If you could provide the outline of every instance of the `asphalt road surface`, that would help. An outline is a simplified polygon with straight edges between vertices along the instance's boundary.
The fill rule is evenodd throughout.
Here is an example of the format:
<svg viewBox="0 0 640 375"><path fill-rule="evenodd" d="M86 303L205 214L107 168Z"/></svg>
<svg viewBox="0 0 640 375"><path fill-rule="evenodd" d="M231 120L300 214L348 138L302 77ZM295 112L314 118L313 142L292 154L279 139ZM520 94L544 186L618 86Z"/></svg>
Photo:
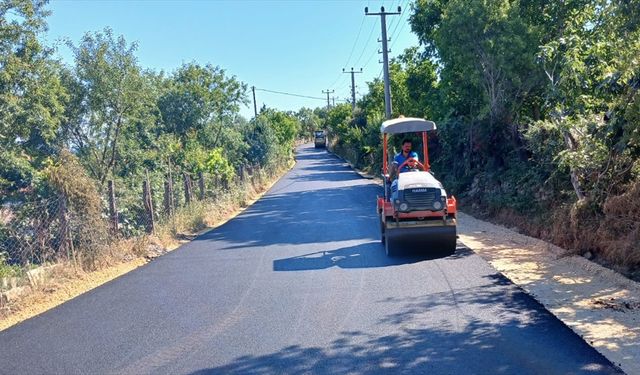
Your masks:
<svg viewBox="0 0 640 375"><path fill-rule="evenodd" d="M97 374L114 373L204 374L341 373L495 374L601 374L618 373L612 365L530 297L499 274L477 255L460 244L454 256L413 255L391 258L385 256L375 212L375 198L381 188L351 171L348 166L324 151L307 146L298 149L298 161L294 169L281 179L263 198L234 219L155 261L43 314L0 333L0 373L12 374L63 373Z"/></svg>

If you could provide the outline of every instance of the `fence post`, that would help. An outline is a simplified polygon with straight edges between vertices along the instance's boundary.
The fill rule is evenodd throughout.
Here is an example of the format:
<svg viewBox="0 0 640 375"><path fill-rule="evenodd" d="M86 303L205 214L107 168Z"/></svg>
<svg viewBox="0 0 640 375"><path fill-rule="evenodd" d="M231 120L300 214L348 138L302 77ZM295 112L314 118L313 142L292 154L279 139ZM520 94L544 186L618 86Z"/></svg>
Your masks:
<svg viewBox="0 0 640 375"><path fill-rule="evenodd" d="M155 230L153 210L153 204L149 179L147 171L145 180L143 182L143 201L145 209L147 216L147 222L146 224L148 233L153 233Z"/></svg>
<svg viewBox="0 0 640 375"><path fill-rule="evenodd" d="M262 172L259 165L257 164L256 164L252 166L252 174L254 181L258 184L262 184Z"/></svg>
<svg viewBox="0 0 640 375"><path fill-rule="evenodd" d="M60 230L61 234L60 243L60 247L63 247L66 252L67 259L73 259L75 262L74 250L73 245L73 241L71 237L67 205L66 202L66 197L63 193L59 195L58 209L58 213L60 220Z"/></svg>
<svg viewBox="0 0 640 375"><path fill-rule="evenodd" d="M199 172L199 182L198 180L199 188L199 198L200 200L204 200L205 198L205 185L204 174L203 172Z"/></svg>
<svg viewBox="0 0 640 375"><path fill-rule="evenodd" d="M245 180L244 166L241 165L239 168L239 172L240 180L242 182L246 181Z"/></svg>
<svg viewBox="0 0 640 375"><path fill-rule="evenodd" d="M166 179L164 183L164 209L165 213L169 216L173 215L174 211L173 181L172 180L171 174L169 174Z"/></svg>
<svg viewBox="0 0 640 375"><path fill-rule="evenodd" d="M192 199L192 190L191 181L190 177L188 173L184 172L183 174L184 178L185 196L185 205L187 205L191 203Z"/></svg>
<svg viewBox="0 0 640 375"><path fill-rule="evenodd" d="M118 214L116 205L115 194L114 181L109 179L108 184L108 190L109 210L112 230L114 234L118 234Z"/></svg>

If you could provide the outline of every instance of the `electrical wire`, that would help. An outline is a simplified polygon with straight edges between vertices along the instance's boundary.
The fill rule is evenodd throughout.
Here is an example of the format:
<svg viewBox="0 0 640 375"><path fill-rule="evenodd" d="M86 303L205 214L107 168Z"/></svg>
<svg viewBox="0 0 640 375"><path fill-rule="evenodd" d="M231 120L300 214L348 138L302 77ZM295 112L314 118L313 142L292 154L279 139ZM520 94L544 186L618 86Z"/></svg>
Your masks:
<svg viewBox="0 0 640 375"><path fill-rule="evenodd" d="M355 51L357 43L359 39L364 23L365 17L367 17L363 15L361 23L358 31L357 36L353 45L350 53L346 63L344 65L345 67L348 66L354 51ZM343 77L342 71L329 87L334 88L337 84Z"/></svg>
<svg viewBox="0 0 640 375"><path fill-rule="evenodd" d="M397 38L395 37L401 35L401 33L404 28L409 22L408 19L406 22L402 22L402 27L401 25L400 29L397 34L395 33L398 26L401 21L408 6L408 3L407 6L403 7L403 9L400 15L398 23L396 24L396 28L392 31L391 42L390 46L388 47L391 49L395 43Z"/></svg>
<svg viewBox="0 0 640 375"><path fill-rule="evenodd" d="M290 96L297 97L312 99L326 101L326 98L318 97L311 96L307 95L292 93L279 91L260 88L255 88L256 91L260 91L277 94ZM336 101L345 101L341 99L340 99L336 99Z"/></svg>
<svg viewBox="0 0 640 375"><path fill-rule="evenodd" d="M358 63L361 59L367 49L367 45L368 46L371 39L371 37L373 34L373 32L377 23L378 22L373 22L372 25L369 35L362 51L360 55L356 61L353 65L357 65Z"/></svg>
<svg viewBox="0 0 640 375"><path fill-rule="evenodd" d="M344 64L345 68L348 66L354 51L360 36L364 23L364 21L366 17L366 15L364 15L363 14L362 19L354 44L352 47L351 51L346 63Z"/></svg>
<svg viewBox="0 0 640 375"><path fill-rule="evenodd" d="M322 100L326 100L326 98L310 96L306 95L292 93L284 92L273 90L258 88L256 86L255 90L258 91L268 92L271 93L285 95L297 97L312 99Z"/></svg>

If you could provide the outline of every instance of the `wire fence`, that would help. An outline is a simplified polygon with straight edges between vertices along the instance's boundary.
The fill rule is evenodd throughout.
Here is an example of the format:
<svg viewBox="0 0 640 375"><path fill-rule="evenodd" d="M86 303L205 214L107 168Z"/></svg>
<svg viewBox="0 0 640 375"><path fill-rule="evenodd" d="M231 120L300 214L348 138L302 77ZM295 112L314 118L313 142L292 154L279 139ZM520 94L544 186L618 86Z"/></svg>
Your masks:
<svg viewBox="0 0 640 375"><path fill-rule="evenodd" d="M264 169L254 166L239 167L233 176L223 177L208 173L191 173L172 170L161 170L147 171L136 178L131 178L108 181L101 195L102 200L96 214L84 208L82 202L72 202L63 195L29 201L6 203L0 207L0 277L11 276L11 272L25 266L41 264L62 259L79 259L90 262L117 240L146 236L168 228L176 234L180 229L176 227L178 221L195 215L197 209L201 215L206 206L228 199L246 199L248 190L258 191L258 187L274 177L288 163L284 161L275 163ZM204 223L180 223L184 229L200 229L195 227Z"/></svg>

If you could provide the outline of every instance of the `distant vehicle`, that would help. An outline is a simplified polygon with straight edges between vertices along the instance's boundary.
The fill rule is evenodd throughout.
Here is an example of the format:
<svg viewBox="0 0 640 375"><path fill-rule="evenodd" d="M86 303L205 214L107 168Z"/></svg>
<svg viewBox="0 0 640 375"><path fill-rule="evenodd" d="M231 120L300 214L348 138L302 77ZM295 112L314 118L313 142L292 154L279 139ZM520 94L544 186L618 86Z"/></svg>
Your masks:
<svg viewBox="0 0 640 375"><path fill-rule="evenodd" d="M322 130L318 130L314 132L314 144L315 148L326 148L326 133Z"/></svg>
<svg viewBox="0 0 640 375"><path fill-rule="evenodd" d="M381 240L389 257L404 248L424 252L454 254L456 247L456 220L457 206L455 197L448 196L443 186L433 175L430 170L427 140L427 131L436 130L435 122L417 118L399 118L383 122L381 126L383 137L383 164L382 175L384 183L384 197L377 197L377 210L380 217ZM389 167L387 147L389 134L417 133L422 135L423 162L422 167L412 167L407 171L398 173L395 182L389 172ZM412 165L419 164L415 158L408 158Z"/></svg>

